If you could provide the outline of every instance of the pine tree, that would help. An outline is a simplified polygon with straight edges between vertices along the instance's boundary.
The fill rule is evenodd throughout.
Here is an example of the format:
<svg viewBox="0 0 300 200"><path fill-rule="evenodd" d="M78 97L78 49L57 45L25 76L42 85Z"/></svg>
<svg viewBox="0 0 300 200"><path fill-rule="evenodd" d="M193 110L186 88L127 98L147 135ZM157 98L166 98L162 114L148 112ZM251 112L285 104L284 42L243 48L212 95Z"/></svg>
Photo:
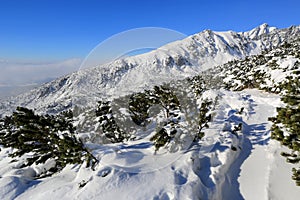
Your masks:
<svg viewBox="0 0 300 200"><path fill-rule="evenodd" d="M212 117L210 113L209 112L213 103L213 102L206 99L201 103L201 105L199 110L198 133L195 137L194 141L200 140L204 135L203 129L205 128L209 128L208 122L209 123L212 119Z"/></svg>
<svg viewBox="0 0 300 200"><path fill-rule="evenodd" d="M110 141L108 142L115 143L124 142L124 141L129 139L130 138L130 134L129 134L124 131L118 126L116 122L112 111L110 102L105 102L99 101L98 104L98 106L96 110L96 116L99 117L99 120L102 131L102 134Z"/></svg>
<svg viewBox="0 0 300 200"><path fill-rule="evenodd" d="M56 116L50 115L37 115L31 110L19 106L12 116L8 116L1 120L0 133L0 144L6 147L11 147L16 150L9 156L14 157L19 157L30 152L31 155L21 167L31 166L29 165L43 163L50 159L55 160L55 166L50 169L43 174L39 174L38 177L50 175L63 169L68 164L82 163L85 159L87 162L87 167L94 166L98 160L84 147L84 145L75 135L75 127L73 127L71 117L73 112L67 111Z"/></svg>
<svg viewBox="0 0 300 200"><path fill-rule="evenodd" d="M284 107L277 108L277 116L268 119L273 122L271 130L272 130L271 138L280 141L282 145L284 145L291 149L292 153L282 153L282 156L286 156L286 161L290 163L299 163L300 159L300 108L299 103L300 97L299 86L300 86L298 77L288 76L286 82L282 83L282 87L285 91L285 95L280 99L288 105ZM294 168L293 170L293 174L292 178L295 180L297 185L300 186L300 172Z"/></svg>
<svg viewBox="0 0 300 200"><path fill-rule="evenodd" d="M164 122L162 127L159 127L154 136L149 139L154 142L154 145L157 152L161 146L162 147L166 145L172 141L173 140L178 128L178 124L180 120L180 106L179 101L174 93L169 86L155 86L153 92L150 92L150 96L155 100L154 102L159 104L160 105L161 105L164 110L165 114L165 122Z"/></svg>

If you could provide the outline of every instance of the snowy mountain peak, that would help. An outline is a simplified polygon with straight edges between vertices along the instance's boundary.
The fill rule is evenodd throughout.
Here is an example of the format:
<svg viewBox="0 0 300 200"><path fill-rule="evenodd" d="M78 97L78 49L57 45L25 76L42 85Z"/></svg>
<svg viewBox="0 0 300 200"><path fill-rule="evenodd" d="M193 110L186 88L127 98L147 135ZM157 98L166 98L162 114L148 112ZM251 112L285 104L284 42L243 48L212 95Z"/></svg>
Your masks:
<svg viewBox="0 0 300 200"><path fill-rule="evenodd" d="M263 24L247 32L244 32L243 34L251 39L255 39L259 37L264 34L267 34L277 29L276 27L270 27L267 23L263 23Z"/></svg>

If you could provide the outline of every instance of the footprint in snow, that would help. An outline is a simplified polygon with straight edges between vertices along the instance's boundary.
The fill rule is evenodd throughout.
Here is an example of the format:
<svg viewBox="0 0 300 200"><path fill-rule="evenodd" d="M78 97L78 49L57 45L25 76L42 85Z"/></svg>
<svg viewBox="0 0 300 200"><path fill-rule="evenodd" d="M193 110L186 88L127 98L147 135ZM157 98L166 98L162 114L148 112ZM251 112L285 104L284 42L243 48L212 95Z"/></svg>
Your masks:
<svg viewBox="0 0 300 200"><path fill-rule="evenodd" d="M175 172L175 175L174 180L176 185L182 185L186 183L187 182L187 178L183 176L183 174L180 170L179 172Z"/></svg>
<svg viewBox="0 0 300 200"><path fill-rule="evenodd" d="M111 173L112 169L113 168L107 167L103 169L98 172L97 175L98 176L102 177L106 177L107 175Z"/></svg>

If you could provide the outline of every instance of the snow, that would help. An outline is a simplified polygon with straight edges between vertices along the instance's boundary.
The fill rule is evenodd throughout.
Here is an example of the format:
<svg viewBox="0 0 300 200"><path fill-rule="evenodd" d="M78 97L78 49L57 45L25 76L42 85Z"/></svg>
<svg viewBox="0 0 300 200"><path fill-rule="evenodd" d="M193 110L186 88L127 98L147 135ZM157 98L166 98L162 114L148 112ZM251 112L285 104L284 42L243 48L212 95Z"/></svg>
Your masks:
<svg viewBox="0 0 300 200"><path fill-rule="evenodd" d="M34 175L52 166L51 160L44 164L20 169L25 157L15 162L8 155L13 150L1 147L0 156L0 199L145 199L161 200L182 199L260 199L264 200L273 199L294 199L300 195L300 190L291 178L291 169L294 165L288 164L279 152L287 150L277 142L270 139L270 123L267 118L276 115L276 108L283 105L280 100L280 96L253 89L238 92L228 91L224 89L207 90L203 95L202 99L219 99L213 112L213 121L209 123L209 128L204 130L205 135L199 143L193 143L191 147L169 153L164 147L155 153L155 149L149 139L151 132L138 133L137 140L123 143L101 145L88 143L87 146L99 161L94 170L87 168L83 165L68 165L60 172L45 178L35 180ZM35 107L35 111L53 113L70 108L72 104L90 106L94 106L95 102L103 98L113 98L139 91L161 83L190 76L217 64L221 64L233 59L240 59L250 55L259 53L265 48L277 47L276 39L286 38L289 30L283 31L264 25L245 33L204 31L177 42L172 43L148 53L115 61L104 66L87 69L61 78L0 105L1 114L10 113L12 108L17 105ZM279 60L279 70L270 70L271 80L280 81L290 72L283 73L284 68L290 69L295 64L296 59L289 57ZM76 122L79 127L84 121L84 113L80 114ZM178 65L179 57L187 59L190 64ZM95 137L88 132L84 132L83 137ZM128 115L125 109L120 109L121 114ZM241 123L242 130L234 131ZM166 61L170 56L174 63ZM186 142L190 142L191 138L185 137ZM265 34L275 33L270 37ZM92 127L94 132L98 128ZM231 81L231 76L226 78ZM96 122L91 119L90 123ZM299 27L294 29L299 31ZM264 66L259 67L264 70ZM89 111L88 107L85 112Z"/></svg>
<svg viewBox="0 0 300 200"><path fill-rule="evenodd" d="M1 171L0 186L0 199L199 199L288 199L293 199L300 195L300 191L291 178L291 166L279 154L285 149L274 141L270 141L270 123L267 118L274 115L276 107L282 105L278 96L270 94L257 90L247 90L240 92L234 92L223 90L210 90L203 95L207 98L220 97L213 122L210 123L210 128L205 130L205 136L199 145L193 145L189 150L179 151L175 153L168 153L164 150L154 153L154 149L150 142L145 139L129 142L125 144L119 144L97 145L91 146L93 153L100 161L94 171L81 165L69 165L59 173L47 178L36 181L32 178L37 168L28 168L22 171L11 170L19 163L10 163L6 150L1 151L0 167ZM231 133L233 126L243 122L243 130L236 135ZM232 146L236 146L236 151L232 150ZM243 108L243 112L237 113Z"/></svg>
<svg viewBox="0 0 300 200"><path fill-rule="evenodd" d="M270 164L273 166L270 170L269 185L269 191L272 191L269 196L270 199L274 199L278 200L283 199L292 200L299 196L300 194L299 188L296 186L294 182L292 182L288 179L285 177L291 177L292 175L291 171L294 166L291 164L286 162L284 157L283 157L279 154L283 151L288 151L288 149L286 148L281 147L278 143L278 142L273 141L270 145L270 149L274 156L272 157L274 161Z"/></svg>
<svg viewBox="0 0 300 200"><path fill-rule="evenodd" d="M253 97L255 94L254 100L256 109L260 111L253 113L245 122L249 125L254 123L254 127L249 136L252 146L251 153L242 165L241 168L241 174L239 178L241 192L244 196L245 199L269 199L269 182L270 170L272 166L272 156L267 149L272 148L268 145L270 137L269 128L270 130L270 125L268 122L267 118L275 115L275 107L280 106L280 100L278 103L278 96L272 95L265 93L263 95L252 91L247 91L252 93Z"/></svg>
<svg viewBox="0 0 300 200"><path fill-rule="evenodd" d="M292 165L285 162L285 159L279 153L283 151L287 151L287 149L283 147L276 141L270 140L270 125L268 122L267 118L271 116L275 116L276 112L275 108L283 105L279 100L278 96L253 90L248 90L247 93L251 94L257 111L252 114L245 122L249 125L253 124L256 126L251 131L248 137L250 140L252 145L251 153L242 165L239 179L241 191L245 199L295 199L295 197L300 195L300 191L290 178L291 174Z"/></svg>
<svg viewBox="0 0 300 200"><path fill-rule="evenodd" d="M243 34L247 35L249 38L253 39L258 37L264 34L267 34L277 29L275 27L271 27L267 24L265 23L261 25L260 26L255 28L252 30Z"/></svg>
<svg viewBox="0 0 300 200"><path fill-rule="evenodd" d="M300 27L292 27L289 29L276 29L263 25L248 32L240 33L231 31L223 32L216 32L208 30L199 33L163 46L154 51L139 55L119 59L107 64L81 70L46 84L29 92L10 99L0 104L1 116L9 114L14 110L16 106L21 105L32 108L41 113L56 113L69 108L74 105L81 106L92 106L98 101L102 99L110 99L146 89L176 79L180 79L197 74L202 71L235 59L241 59L251 55L258 54L264 50L276 47L299 33Z"/></svg>

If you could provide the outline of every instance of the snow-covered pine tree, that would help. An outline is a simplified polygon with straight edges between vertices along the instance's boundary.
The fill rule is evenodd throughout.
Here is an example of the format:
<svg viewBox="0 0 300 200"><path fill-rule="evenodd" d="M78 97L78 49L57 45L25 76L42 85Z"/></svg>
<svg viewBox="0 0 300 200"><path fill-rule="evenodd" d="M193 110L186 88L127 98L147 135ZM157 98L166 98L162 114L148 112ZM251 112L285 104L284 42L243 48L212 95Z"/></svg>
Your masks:
<svg viewBox="0 0 300 200"><path fill-rule="evenodd" d="M106 137L109 142L114 143L123 142L129 139L130 138L130 134L127 133L120 128L116 122L111 108L111 102L107 102L99 101L98 104L98 106L96 110L96 116L99 117L100 127L101 125L102 134Z"/></svg>
<svg viewBox="0 0 300 200"><path fill-rule="evenodd" d="M205 128L209 128L208 122L209 123L212 119L212 117L210 113L209 112L211 109L211 105L212 107L213 102L206 99L201 103L201 105L199 111L198 131L198 134L196 135L194 140L196 141L202 138L204 135L203 129Z"/></svg>
<svg viewBox="0 0 300 200"><path fill-rule="evenodd" d="M300 96L300 85L299 78L295 77L289 76L286 81L282 83L282 89L286 92L281 99L287 105L284 107L277 108L277 116L268 119L273 122L271 130L272 130L271 138L280 141L284 145L291 149L291 153L282 152L284 153L280 154L286 157L287 162L295 164L300 162L300 106L299 102ZM295 180L297 185L300 186L300 170L293 168L293 174L292 179Z"/></svg>
<svg viewBox="0 0 300 200"><path fill-rule="evenodd" d="M158 104L163 108L165 115L165 119L161 127L159 126L156 133L150 140L154 142L154 145L157 152L161 146L162 147L171 142L177 132L178 127L179 128L178 124L180 119L180 106L179 101L174 93L168 84L163 86L155 86L153 91L149 92L150 99L153 99L153 102Z"/></svg>
<svg viewBox="0 0 300 200"><path fill-rule="evenodd" d="M48 160L53 160L56 164L42 174L38 174L37 177L41 177L51 175L56 172L61 170L68 164L82 163L85 159L87 162L87 167L93 166L96 164L97 160L84 146L82 142L75 137L75 129L72 124L72 112L68 111L55 116L51 115L37 115L31 110L19 106L12 116L8 116L0 120L0 144L6 147L11 147L16 150L9 156L14 157L20 157L26 154L27 156L26 160L21 167L25 167L34 164L39 164L44 163Z"/></svg>
<svg viewBox="0 0 300 200"><path fill-rule="evenodd" d="M146 126L147 122L146 121L149 117L149 110L151 107L152 106L156 104L159 104L159 99L154 94L154 93L148 90L146 90L146 91L138 93L136 93L130 96L129 103L129 110L131 118L133 121L135 123L140 126Z"/></svg>

